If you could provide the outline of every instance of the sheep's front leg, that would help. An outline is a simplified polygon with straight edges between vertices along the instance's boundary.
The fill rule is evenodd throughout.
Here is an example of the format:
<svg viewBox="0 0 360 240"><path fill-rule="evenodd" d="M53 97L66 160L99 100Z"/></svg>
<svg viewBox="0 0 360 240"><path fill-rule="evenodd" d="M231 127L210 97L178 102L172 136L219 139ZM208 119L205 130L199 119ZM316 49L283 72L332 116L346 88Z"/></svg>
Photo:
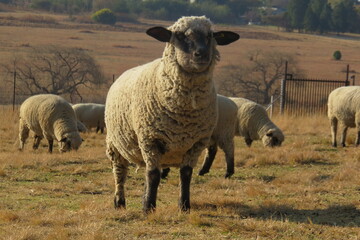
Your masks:
<svg viewBox="0 0 360 240"><path fill-rule="evenodd" d="M215 143L211 145L207 148L207 150L206 155L202 166L198 174L198 175L202 176L207 173L208 173L211 167L216 155L217 151L217 144Z"/></svg>
<svg viewBox="0 0 360 240"><path fill-rule="evenodd" d="M180 191L179 208L184 212L189 212L190 210L190 185L192 176L193 168L196 164L199 157L201 153L204 149L209 143L208 141L209 139L204 138L199 141L193 145L191 149L188 150L184 157L182 166L180 166Z"/></svg>
<svg viewBox="0 0 360 240"><path fill-rule="evenodd" d="M20 141L19 150L22 151L24 147L27 137L28 139L30 129L28 128L24 122L20 119L19 124L19 137Z"/></svg>
<svg viewBox="0 0 360 240"><path fill-rule="evenodd" d="M43 138L37 135L35 135L34 138L33 148L34 150L38 149L40 143L42 139Z"/></svg>
<svg viewBox="0 0 360 240"><path fill-rule="evenodd" d="M333 147L337 147L337 142L336 140L337 136L337 132L338 120L335 118L331 118L330 122L331 128L332 145Z"/></svg>
<svg viewBox="0 0 360 240"><path fill-rule="evenodd" d="M159 186L161 173L159 168L149 169L147 168L146 172L146 176L145 191L143 202L143 210L146 214L152 211L156 208L156 202L158 187Z"/></svg>
<svg viewBox="0 0 360 240"><path fill-rule="evenodd" d="M53 139L48 139L48 145L49 143L48 152L51 153L52 153L53 149Z"/></svg>
<svg viewBox="0 0 360 240"><path fill-rule="evenodd" d="M341 140L341 146L344 147L346 146L345 141L346 143L346 139L348 127L347 127L343 124L341 124L341 128L342 132L341 138L340 142Z"/></svg>
<svg viewBox="0 0 360 240"><path fill-rule="evenodd" d="M357 112L355 115L355 122L357 134L356 136L356 140L355 142L356 146L359 146L360 144L360 112Z"/></svg>
<svg viewBox="0 0 360 240"><path fill-rule="evenodd" d="M192 176L193 168L189 166L185 166L185 167L180 168L180 193L179 208L183 211L185 212L190 210L190 185Z"/></svg>
<svg viewBox="0 0 360 240"><path fill-rule="evenodd" d="M159 165L161 157L166 153L167 149L166 143L160 139L155 139L151 140L147 139L142 141L144 144L140 147L143 158L146 165L146 175L145 190L143 200L143 212L148 213L154 211L156 207L156 202L158 187L160 182L161 174L160 165Z"/></svg>

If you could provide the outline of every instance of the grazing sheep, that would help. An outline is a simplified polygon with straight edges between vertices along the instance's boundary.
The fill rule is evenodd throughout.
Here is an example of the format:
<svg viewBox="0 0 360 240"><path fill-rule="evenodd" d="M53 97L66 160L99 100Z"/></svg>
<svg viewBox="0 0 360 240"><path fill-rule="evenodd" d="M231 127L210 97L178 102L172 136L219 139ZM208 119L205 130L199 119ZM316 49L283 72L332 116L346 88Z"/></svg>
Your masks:
<svg viewBox="0 0 360 240"><path fill-rule="evenodd" d="M341 146L345 147L346 136L348 127L352 128L356 127L357 133L355 144L358 146L360 143L360 86L347 86L345 87L341 87L334 90L329 94L328 101L328 117L330 121L331 126L332 146L337 148L337 140L336 142L338 122L340 124L341 136Z"/></svg>
<svg viewBox="0 0 360 240"><path fill-rule="evenodd" d="M236 129L235 130L236 136L244 136L246 144L250 147L254 140L261 140L264 146L271 147L280 146L284 140L284 136L281 130L270 120L266 111L264 107L250 100L243 98L229 98L236 104L238 108Z"/></svg>
<svg viewBox="0 0 360 240"><path fill-rule="evenodd" d="M217 144L225 153L226 157L227 169L225 177L227 178L234 174L234 145L233 140L234 136L243 136L247 145L250 147L253 140L262 140L264 146L280 146L284 140L284 136L282 132L269 118L265 109L259 104L243 98L227 98L218 94L219 118L217 125L211 139L211 143L207 148L207 152L202 167L199 172L199 175L203 175L209 172L217 151Z"/></svg>
<svg viewBox="0 0 360 240"><path fill-rule="evenodd" d="M190 183L193 169L202 150L207 146L217 118L217 109L216 92L212 78L214 66L219 57L216 45L226 45L237 40L239 35L230 31L213 32L211 21L204 17L182 17L167 29L162 27L154 27L147 30L147 34L162 42L167 42L162 57L151 62L128 70L121 75L111 87L107 95L105 113L105 122L108 130L106 139L107 145L107 155L112 162L115 181L115 196L114 201L115 207L125 207L125 201L124 184L126 179L129 162L135 163L139 166L146 166L146 179L143 209L146 213L155 209L157 192L160 179L160 168L173 166L180 168L180 195L179 206L182 211L188 211L190 207Z"/></svg>
<svg viewBox="0 0 360 240"><path fill-rule="evenodd" d="M102 134L104 131L105 124L104 119L105 105L103 104L89 103L80 103L72 106L76 114L78 120L84 124L88 129L95 128L96 128L96 133L100 130Z"/></svg>
<svg viewBox="0 0 360 240"><path fill-rule="evenodd" d="M25 142L29 135L30 130L35 133L33 148L37 149L40 143L41 139L45 137L48 141L49 145L49 151L51 154L53 147L53 139L59 141L60 152L64 152L73 149L78 149L82 142L82 140L79 134L76 116L70 104L66 100L59 96L50 94L41 94L30 97L24 101L20 108L19 132L20 144L19 150L23 150Z"/></svg>

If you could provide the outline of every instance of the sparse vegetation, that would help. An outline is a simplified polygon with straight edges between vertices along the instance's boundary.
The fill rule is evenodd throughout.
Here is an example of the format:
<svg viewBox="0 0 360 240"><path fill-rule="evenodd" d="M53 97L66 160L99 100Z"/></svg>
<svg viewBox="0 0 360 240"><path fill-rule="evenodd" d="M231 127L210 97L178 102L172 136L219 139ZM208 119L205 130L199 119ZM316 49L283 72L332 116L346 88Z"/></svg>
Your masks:
<svg viewBox="0 0 360 240"><path fill-rule="evenodd" d="M176 206L179 178L178 171L174 168L167 180L162 180L159 190L157 211L147 217L142 214L141 197L143 192L144 174L143 168L137 174L131 166L127 187L127 210L114 210L112 205L113 191L113 179L110 162L105 158L105 135L89 133L83 135L85 141L79 151L62 154L47 154L45 145L35 152L29 147L23 152L16 152L17 116L9 107L0 106L0 119L3 124L0 131L3 140L0 144L0 200L0 239L47 239L56 237L79 239L108 239L114 236L121 238L182 239L206 239L210 236L214 238L245 239L255 238L268 239L302 239L306 238L325 239L355 239L360 237L358 230L360 223L360 205L358 199L358 189L360 181L356 174L360 169L359 153L360 149L353 146L335 149L331 147L328 122L325 116L303 117L277 116L274 120L284 131L287 137L282 147L272 149L263 147L260 142L255 142L251 148L247 148L242 138L236 138L236 172L231 179L223 179L223 172L225 167L224 154L219 154L209 175L201 177L194 174L192 189L192 210L190 214L181 214Z"/></svg>
<svg viewBox="0 0 360 240"><path fill-rule="evenodd" d="M92 15L92 19L96 22L104 24L114 25L116 22L116 17L114 13L109 9L108 8L104 8L104 9L99 10Z"/></svg>
<svg viewBox="0 0 360 240"><path fill-rule="evenodd" d="M333 55L334 60L341 60L342 56L341 52L338 50L334 52Z"/></svg>

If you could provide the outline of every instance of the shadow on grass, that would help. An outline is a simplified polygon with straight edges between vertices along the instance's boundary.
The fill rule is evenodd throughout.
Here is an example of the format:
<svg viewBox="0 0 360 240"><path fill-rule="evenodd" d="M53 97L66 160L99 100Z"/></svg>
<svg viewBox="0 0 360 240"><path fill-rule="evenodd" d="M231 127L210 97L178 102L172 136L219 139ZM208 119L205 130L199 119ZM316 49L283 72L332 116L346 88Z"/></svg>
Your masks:
<svg viewBox="0 0 360 240"><path fill-rule="evenodd" d="M216 206L214 204L206 203L193 207L205 208L215 210L213 209L222 208L229 209L235 212L238 217L230 216L221 216L214 214L205 214L204 217L217 218L237 218L241 219L252 218L256 218L264 220L268 219L282 221L287 221L299 223L306 223L324 225L346 227L360 227L360 210L356 209L356 207L352 205L332 206L326 209L294 209L293 207L284 205L273 205L256 208L234 202L229 202Z"/></svg>

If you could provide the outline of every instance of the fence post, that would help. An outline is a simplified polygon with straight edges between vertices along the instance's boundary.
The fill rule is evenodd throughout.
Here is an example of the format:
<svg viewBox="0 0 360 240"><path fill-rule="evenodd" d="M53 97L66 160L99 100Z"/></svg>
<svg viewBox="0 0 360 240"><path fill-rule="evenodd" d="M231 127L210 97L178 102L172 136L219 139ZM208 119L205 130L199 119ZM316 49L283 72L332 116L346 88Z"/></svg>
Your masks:
<svg viewBox="0 0 360 240"><path fill-rule="evenodd" d="M348 86L350 85L349 78L349 64L347 65L346 78L345 85Z"/></svg>
<svg viewBox="0 0 360 240"><path fill-rule="evenodd" d="M270 104L271 102L270 109L270 119L271 119L273 115L273 111L274 97L272 94L271 97Z"/></svg>
<svg viewBox="0 0 360 240"><path fill-rule="evenodd" d="M287 74L288 68L288 63L286 60L285 67L285 74L283 79L281 83L281 89L280 96L281 94L280 103L280 114L283 114L284 113L285 99L286 83Z"/></svg>
<svg viewBox="0 0 360 240"><path fill-rule="evenodd" d="M350 77L352 80L352 85L355 86L355 75L353 75Z"/></svg>
<svg viewBox="0 0 360 240"><path fill-rule="evenodd" d="M14 70L14 74L13 79L14 77L13 82L13 112L15 109L15 105L16 91L16 70Z"/></svg>

